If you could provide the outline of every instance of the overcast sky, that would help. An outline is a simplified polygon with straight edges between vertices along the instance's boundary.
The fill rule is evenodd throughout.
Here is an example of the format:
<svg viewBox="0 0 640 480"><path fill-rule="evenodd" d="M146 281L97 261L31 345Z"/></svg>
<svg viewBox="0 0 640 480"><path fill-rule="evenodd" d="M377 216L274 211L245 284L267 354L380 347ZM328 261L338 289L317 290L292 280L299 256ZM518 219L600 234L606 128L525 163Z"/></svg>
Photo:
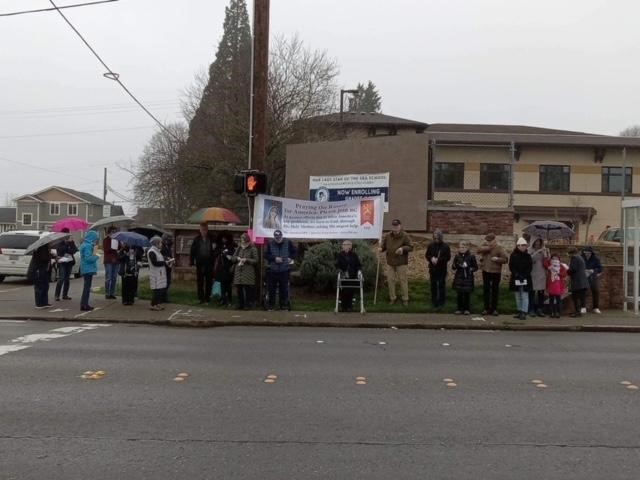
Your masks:
<svg viewBox="0 0 640 480"><path fill-rule="evenodd" d="M372 79L382 95L384 113L425 122L521 124L615 135L629 125L640 123L640 61L639 1L628 0L271 0L271 35L297 33L310 47L326 50L341 65L339 82L344 89ZM129 175L116 165L134 163L154 130L153 122L124 93L116 83L102 77L104 69L56 12L0 17L0 205L7 199L54 185L67 186L102 196L103 168L108 167L108 185L125 197L132 197ZM227 0L123 0L107 4L63 11L129 89L163 121L180 120L179 96L198 70L211 64L220 38ZM0 0L0 13L50 7L47 0ZM59 7L83 0L56 0ZM135 207L125 204L126 213L135 213ZM120 201L109 192L107 199Z"/></svg>

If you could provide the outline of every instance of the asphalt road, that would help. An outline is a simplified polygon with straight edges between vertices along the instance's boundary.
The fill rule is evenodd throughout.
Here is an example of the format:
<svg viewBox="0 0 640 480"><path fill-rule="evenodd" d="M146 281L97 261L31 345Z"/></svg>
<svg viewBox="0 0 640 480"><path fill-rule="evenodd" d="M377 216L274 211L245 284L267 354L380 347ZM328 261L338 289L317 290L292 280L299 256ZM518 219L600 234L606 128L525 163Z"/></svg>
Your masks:
<svg viewBox="0 0 640 480"><path fill-rule="evenodd" d="M637 479L640 465L640 441L638 422L640 391L627 389L621 380L640 385L638 336L632 334L483 332L289 328L256 328L182 329L142 326L0 321L0 480L11 479L403 479ZM81 379L83 372L104 370L101 379ZM174 380L179 372L190 374L182 383ZM278 376L273 383L264 383L268 375ZM537 387L531 380L541 380L547 387Z"/></svg>

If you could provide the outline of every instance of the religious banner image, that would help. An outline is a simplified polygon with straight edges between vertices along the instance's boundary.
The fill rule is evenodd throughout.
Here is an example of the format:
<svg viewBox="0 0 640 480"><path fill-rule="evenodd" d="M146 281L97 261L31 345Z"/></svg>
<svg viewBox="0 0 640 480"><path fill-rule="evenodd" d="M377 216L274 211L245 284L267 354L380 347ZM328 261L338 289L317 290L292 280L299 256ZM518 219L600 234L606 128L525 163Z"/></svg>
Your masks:
<svg viewBox="0 0 640 480"><path fill-rule="evenodd" d="M329 202L372 197L381 196L383 201L383 212L389 212L389 181L390 175L387 171L386 173L368 174L356 174L309 176L309 196L310 200Z"/></svg>
<svg viewBox="0 0 640 480"><path fill-rule="evenodd" d="M275 230L281 230L285 237L297 239L379 239L382 232L383 206L381 197L348 200L336 202L310 201L283 198L263 195L258 195L255 202L253 219L254 233L256 237L272 237Z"/></svg>

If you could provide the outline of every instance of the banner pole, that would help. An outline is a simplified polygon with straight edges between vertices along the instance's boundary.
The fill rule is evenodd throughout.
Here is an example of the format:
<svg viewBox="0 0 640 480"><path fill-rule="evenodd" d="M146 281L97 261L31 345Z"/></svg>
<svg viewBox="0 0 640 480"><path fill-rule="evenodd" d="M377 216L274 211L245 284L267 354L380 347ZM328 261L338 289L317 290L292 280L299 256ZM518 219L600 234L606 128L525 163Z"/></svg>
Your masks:
<svg viewBox="0 0 640 480"><path fill-rule="evenodd" d="M379 280L380 262L380 253L379 249L381 245L380 239L378 243L377 260L376 279L375 284L374 295L373 304L376 305L377 303L377 297Z"/></svg>

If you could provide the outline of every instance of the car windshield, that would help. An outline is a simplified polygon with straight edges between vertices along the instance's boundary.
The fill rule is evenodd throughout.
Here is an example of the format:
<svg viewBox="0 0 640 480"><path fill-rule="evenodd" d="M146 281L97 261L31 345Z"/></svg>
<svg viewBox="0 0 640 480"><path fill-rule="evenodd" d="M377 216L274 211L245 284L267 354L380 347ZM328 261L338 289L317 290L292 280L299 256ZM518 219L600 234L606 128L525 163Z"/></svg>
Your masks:
<svg viewBox="0 0 640 480"><path fill-rule="evenodd" d="M0 235L0 248L15 249L25 249L40 238L36 235Z"/></svg>

